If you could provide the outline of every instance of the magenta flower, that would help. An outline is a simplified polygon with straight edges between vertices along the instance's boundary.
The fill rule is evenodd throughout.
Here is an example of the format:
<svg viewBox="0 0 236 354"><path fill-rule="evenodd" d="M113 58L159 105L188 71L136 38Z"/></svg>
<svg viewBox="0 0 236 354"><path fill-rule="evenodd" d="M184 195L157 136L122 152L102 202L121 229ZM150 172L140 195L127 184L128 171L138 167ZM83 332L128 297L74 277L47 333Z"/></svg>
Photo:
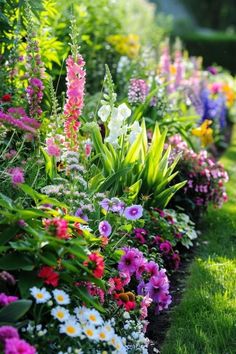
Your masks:
<svg viewBox="0 0 236 354"><path fill-rule="evenodd" d="M108 221L105 221L105 220L99 223L99 230L100 234L107 237L111 234L112 230L112 228Z"/></svg>
<svg viewBox="0 0 236 354"><path fill-rule="evenodd" d="M151 278L153 276L157 276L159 273L159 268L158 264L153 261L149 261L151 262L146 263L145 268L146 272L150 274Z"/></svg>
<svg viewBox="0 0 236 354"><path fill-rule="evenodd" d="M18 297L14 296L9 296L4 293L1 293L0 296L0 306L6 306L13 302L17 301L18 299Z"/></svg>
<svg viewBox="0 0 236 354"><path fill-rule="evenodd" d="M143 210L142 206L138 205L133 205L129 207L126 207L124 211L124 215L127 220L135 220L141 218L143 214Z"/></svg>
<svg viewBox="0 0 236 354"><path fill-rule="evenodd" d="M136 273L135 271L136 278L137 280L141 279L142 275L146 269L146 266L147 262L145 258L140 258L137 260L136 267L137 265L136 269Z"/></svg>
<svg viewBox="0 0 236 354"><path fill-rule="evenodd" d="M126 250L124 255L122 256L118 266L119 271L126 273L132 274L136 271L137 267L137 255L134 249L130 249Z"/></svg>
<svg viewBox="0 0 236 354"><path fill-rule="evenodd" d="M172 246L170 242L168 241L164 241L166 242L162 242L159 247L160 247L160 251L161 251L166 254L170 253L171 249L172 251Z"/></svg>
<svg viewBox="0 0 236 354"><path fill-rule="evenodd" d="M153 300L153 301L158 303L163 293L168 293L169 288L169 284L168 279L166 275L160 272L158 276L153 276L149 281L146 286L146 291Z"/></svg>
<svg viewBox="0 0 236 354"><path fill-rule="evenodd" d="M138 285L137 288L137 294L140 295L144 296L146 291L146 285L144 281L145 280L141 280Z"/></svg>
<svg viewBox="0 0 236 354"><path fill-rule="evenodd" d="M0 329L0 342L4 344L6 339L15 338L19 338L18 330L15 328L11 326L1 326Z"/></svg>
<svg viewBox="0 0 236 354"><path fill-rule="evenodd" d="M16 168L12 168L9 172L11 177L11 181L13 185L18 185L24 183L25 179L24 181L24 174L22 169L18 167L14 167Z"/></svg>
<svg viewBox="0 0 236 354"><path fill-rule="evenodd" d="M36 349L24 340L23 340L16 338L10 338L5 340L5 354L34 354L36 353Z"/></svg>
<svg viewBox="0 0 236 354"><path fill-rule="evenodd" d="M131 79L130 82L128 90L128 99L130 103L141 103L145 102L147 96L149 92L149 87L145 80L141 79Z"/></svg>
<svg viewBox="0 0 236 354"><path fill-rule="evenodd" d="M61 152L59 147L55 142L53 138L50 138L46 140L47 150L48 154L51 156L59 157Z"/></svg>
<svg viewBox="0 0 236 354"><path fill-rule="evenodd" d="M171 295L167 293L161 293L159 297L159 301L156 308L156 312L162 311L163 309L167 309L171 303L172 301Z"/></svg>

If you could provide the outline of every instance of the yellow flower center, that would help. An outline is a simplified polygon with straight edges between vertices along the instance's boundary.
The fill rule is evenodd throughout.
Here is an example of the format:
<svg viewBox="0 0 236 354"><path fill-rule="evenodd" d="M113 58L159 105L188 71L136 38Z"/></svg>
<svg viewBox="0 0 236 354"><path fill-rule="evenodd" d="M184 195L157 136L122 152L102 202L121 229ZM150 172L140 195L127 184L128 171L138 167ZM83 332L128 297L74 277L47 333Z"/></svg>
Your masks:
<svg viewBox="0 0 236 354"><path fill-rule="evenodd" d="M72 326L67 326L66 330L68 334L74 334L76 331L74 327Z"/></svg>
<svg viewBox="0 0 236 354"><path fill-rule="evenodd" d="M93 331L91 329L87 329L86 332L87 335L91 337L92 335L93 337Z"/></svg>
<svg viewBox="0 0 236 354"><path fill-rule="evenodd" d="M94 322L95 320L96 322L96 316L92 314L89 316L89 319Z"/></svg>
<svg viewBox="0 0 236 354"><path fill-rule="evenodd" d="M58 311L57 316L57 317L61 319L64 318L64 313L62 311Z"/></svg>
<svg viewBox="0 0 236 354"><path fill-rule="evenodd" d="M106 337L105 333L103 332L102 331L99 335L99 336L101 339L105 339Z"/></svg>
<svg viewBox="0 0 236 354"><path fill-rule="evenodd" d="M57 300L60 301L64 301L64 296L62 295L57 295Z"/></svg>
<svg viewBox="0 0 236 354"><path fill-rule="evenodd" d="M41 299L45 298L43 297L45 296L41 293L37 293L36 296L36 298Z"/></svg>

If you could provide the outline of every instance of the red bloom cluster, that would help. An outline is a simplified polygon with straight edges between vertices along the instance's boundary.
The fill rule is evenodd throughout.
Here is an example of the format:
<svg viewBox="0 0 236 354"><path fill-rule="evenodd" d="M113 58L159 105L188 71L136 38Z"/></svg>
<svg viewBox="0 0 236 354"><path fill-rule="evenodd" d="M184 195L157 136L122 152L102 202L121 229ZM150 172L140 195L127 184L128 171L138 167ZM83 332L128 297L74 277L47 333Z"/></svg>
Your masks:
<svg viewBox="0 0 236 354"><path fill-rule="evenodd" d="M97 278L101 278L103 276L104 272L104 260L102 256L98 253L97 252L93 252L88 256L88 260L84 261L84 263L83 264L88 267L88 269L92 270L93 275Z"/></svg>
<svg viewBox="0 0 236 354"><path fill-rule="evenodd" d="M12 98L13 97L9 94L4 94L1 98L2 102L10 102Z"/></svg>
<svg viewBox="0 0 236 354"><path fill-rule="evenodd" d="M68 224L66 220L58 218L54 218L52 219L44 219L43 224L48 232L56 236L61 239L66 239L70 238L70 235L68 229Z"/></svg>
<svg viewBox="0 0 236 354"><path fill-rule="evenodd" d="M43 266L40 270L38 274L39 277L44 279L44 283L52 286L57 287L59 282L59 275L58 273L54 271L53 267L47 266Z"/></svg>

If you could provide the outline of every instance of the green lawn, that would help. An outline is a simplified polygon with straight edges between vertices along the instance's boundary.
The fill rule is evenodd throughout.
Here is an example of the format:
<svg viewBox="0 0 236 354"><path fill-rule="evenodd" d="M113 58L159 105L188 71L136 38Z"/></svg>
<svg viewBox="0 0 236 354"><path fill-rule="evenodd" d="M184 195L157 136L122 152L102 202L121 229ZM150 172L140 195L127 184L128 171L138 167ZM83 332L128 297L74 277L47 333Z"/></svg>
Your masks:
<svg viewBox="0 0 236 354"><path fill-rule="evenodd" d="M230 179L227 190L229 195L229 202L225 204L222 209L210 209L203 221L203 233L200 238L200 245L197 251L196 257L190 268L190 275L187 280L185 293L181 302L173 312L171 320L172 324L162 348L161 354L236 354L236 255L235 251L236 231L236 127L235 127L231 146L221 159L229 173Z"/></svg>

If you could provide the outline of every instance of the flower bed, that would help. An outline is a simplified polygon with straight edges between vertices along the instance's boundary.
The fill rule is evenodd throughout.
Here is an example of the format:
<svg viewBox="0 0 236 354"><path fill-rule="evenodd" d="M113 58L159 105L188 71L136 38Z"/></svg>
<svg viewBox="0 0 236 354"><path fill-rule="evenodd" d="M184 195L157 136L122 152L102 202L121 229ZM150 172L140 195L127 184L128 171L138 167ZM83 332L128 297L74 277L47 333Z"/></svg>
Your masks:
<svg viewBox="0 0 236 354"><path fill-rule="evenodd" d="M33 18L30 6L26 1L27 17L27 47L19 64L5 60L4 66L9 74L0 103L0 135L3 147L1 151L0 246L0 344L4 353L74 353L148 353L149 340L145 335L148 325L148 313L157 316L168 308L172 301L169 276L179 268L180 263L198 235L192 217L200 214L212 203L219 208L227 199L224 185L228 178L223 166L211 159L201 147L210 144L221 128L219 123L226 122L218 111L201 117L199 126L189 116L196 106L187 94L195 74L196 96L200 99L210 88L214 97L208 91L206 99L226 109L226 102L233 106L233 88L213 82L200 67L192 67L187 71L190 61L184 60L179 49L175 54L175 62L171 65L168 47L164 47L157 73L153 75L146 69L144 78L127 80L125 97L117 95L110 71L106 65L102 96L94 106L94 97L85 106L86 64L79 50L75 22L71 26L71 52L66 61L66 98L60 106L52 81L45 74L36 35L32 30ZM116 48L121 40L127 50L133 37L112 36L108 40ZM129 59L134 61L140 49L136 44ZM21 77L21 81L11 76L13 68ZM215 120L213 133L210 120ZM14 46L15 58L19 54ZM132 74L132 65L129 61L129 69ZM186 117L178 117L184 111Z"/></svg>

